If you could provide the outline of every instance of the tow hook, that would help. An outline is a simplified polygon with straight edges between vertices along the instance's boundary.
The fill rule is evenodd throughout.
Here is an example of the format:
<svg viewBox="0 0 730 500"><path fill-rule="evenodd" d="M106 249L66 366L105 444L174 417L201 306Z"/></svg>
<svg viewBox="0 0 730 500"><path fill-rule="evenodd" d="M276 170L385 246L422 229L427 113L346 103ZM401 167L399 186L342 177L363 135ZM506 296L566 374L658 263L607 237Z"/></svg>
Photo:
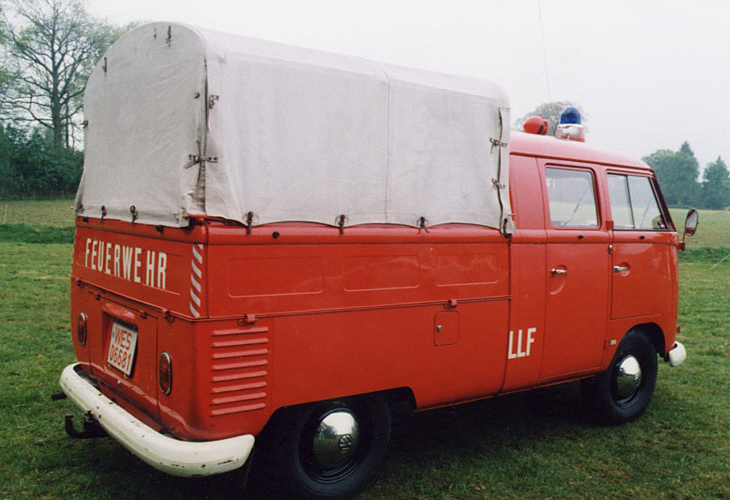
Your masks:
<svg viewBox="0 0 730 500"><path fill-rule="evenodd" d="M83 426L81 431L76 430L73 423L73 414L65 414L65 429L70 438L81 439L103 437L107 436L106 431L101 427L99 423L90 411L84 414Z"/></svg>

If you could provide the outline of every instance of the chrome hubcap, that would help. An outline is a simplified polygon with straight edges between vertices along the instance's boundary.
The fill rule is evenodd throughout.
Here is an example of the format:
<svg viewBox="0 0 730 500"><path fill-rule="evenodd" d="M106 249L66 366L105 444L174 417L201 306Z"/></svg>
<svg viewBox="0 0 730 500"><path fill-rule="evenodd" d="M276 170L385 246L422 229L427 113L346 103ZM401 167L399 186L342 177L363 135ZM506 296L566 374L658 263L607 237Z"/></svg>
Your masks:
<svg viewBox="0 0 730 500"><path fill-rule="evenodd" d="M638 390L642 380L642 373L640 364L637 358L630 354L620 362L618 368L616 380L617 391L621 398L626 399L632 397Z"/></svg>
<svg viewBox="0 0 730 500"><path fill-rule="evenodd" d="M358 424L353 414L348 409L337 409L325 415L320 421L314 435L313 444L313 450L314 456L319 466L325 469L334 469L344 466L353 456L359 444L359 431Z"/></svg>

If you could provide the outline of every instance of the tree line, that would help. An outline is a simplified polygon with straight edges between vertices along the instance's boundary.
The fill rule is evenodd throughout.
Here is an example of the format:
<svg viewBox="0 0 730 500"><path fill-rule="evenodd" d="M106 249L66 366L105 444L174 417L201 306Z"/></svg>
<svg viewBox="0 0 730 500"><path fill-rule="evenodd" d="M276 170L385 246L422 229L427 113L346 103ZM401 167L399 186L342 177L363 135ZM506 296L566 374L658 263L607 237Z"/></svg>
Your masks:
<svg viewBox="0 0 730 500"><path fill-rule="evenodd" d="M699 164L688 142L685 141L677 151L662 149L644 157L644 161L655 170L666 201L670 206L693 207L712 209L727 209L730 205L730 173L726 164L720 155L714 162L708 163L703 170L701 180L699 180Z"/></svg>
<svg viewBox="0 0 730 500"><path fill-rule="evenodd" d="M677 151L662 149L643 157L642 160L655 170L666 202L672 207L691 207L711 209L725 209L730 207L730 171L721 156L706 165L700 179L700 166L689 143L685 141ZM553 135L559 121L561 111L566 107L571 106L577 107L582 113L584 130L587 117L580 105L567 101L558 101L541 104L534 110L517 120L516 125L520 130L529 116L541 116L549 122L548 135Z"/></svg>
<svg viewBox="0 0 730 500"><path fill-rule="evenodd" d="M61 194L74 192L80 178L84 155L78 150L82 143L82 100L85 83L93 67L112 43L132 26L118 27L92 17L79 0L0 0L0 197Z"/></svg>

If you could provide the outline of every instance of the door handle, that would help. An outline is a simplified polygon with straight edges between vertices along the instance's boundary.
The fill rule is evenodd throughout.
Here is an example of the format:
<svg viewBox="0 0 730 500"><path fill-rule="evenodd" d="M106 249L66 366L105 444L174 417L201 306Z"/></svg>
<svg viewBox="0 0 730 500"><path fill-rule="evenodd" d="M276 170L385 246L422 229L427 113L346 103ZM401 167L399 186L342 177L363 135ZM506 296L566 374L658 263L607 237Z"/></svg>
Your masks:
<svg viewBox="0 0 730 500"><path fill-rule="evenodd" d="M625 267L616 265L612 267L615 273L619 273L629 271L629 267Z"/></svg>
<svg viewBox="0 0 730 500"><path fill-rule="evenodd" d="M568 271L567 270L567 269L554 268L550 270L553 275L557 274L566 275Z"/></svg>

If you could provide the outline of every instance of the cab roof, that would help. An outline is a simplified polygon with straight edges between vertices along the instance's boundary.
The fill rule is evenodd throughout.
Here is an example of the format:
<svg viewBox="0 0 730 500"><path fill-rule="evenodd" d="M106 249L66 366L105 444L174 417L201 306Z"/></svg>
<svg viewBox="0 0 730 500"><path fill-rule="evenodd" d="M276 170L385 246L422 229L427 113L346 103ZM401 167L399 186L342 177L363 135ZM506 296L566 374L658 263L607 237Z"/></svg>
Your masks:
<svg viewBox="0 0 730 500"><path fill-rule="evenodd" d="M512 154L555 159L579 161L647 170L652 169L642 161L626 156L594 147L582 142L558 139L550 136L542 136L512 131L510 149Z"/></svg>

